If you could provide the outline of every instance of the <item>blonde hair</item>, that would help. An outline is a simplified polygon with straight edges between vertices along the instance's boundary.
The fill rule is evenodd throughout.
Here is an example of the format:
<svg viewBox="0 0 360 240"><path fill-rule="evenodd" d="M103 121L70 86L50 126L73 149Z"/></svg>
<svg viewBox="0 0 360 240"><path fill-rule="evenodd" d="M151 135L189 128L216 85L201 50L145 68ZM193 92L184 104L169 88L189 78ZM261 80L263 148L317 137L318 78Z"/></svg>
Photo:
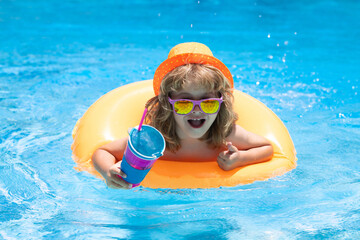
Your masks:
<svg viewBox="0 0 360 240"><path fill-rule="evenodd" d="M172 92L176 92L181 90L185 84L191 82L209 91L213 91L219 93L224 98L219 112L214 122L210 128L201 139L206 142L211 146L215 148L221 147L225 142L225 138L231 133L238 116L233 110L233 96L231 90L231 86L221 71L211 65L193 64L185 64L187 65L180 66L168 73L163 79L160 87L160 91L159 95L152 98L147 102L148 113L146 117L146 123L151 125L159 130L163 134L168 149L173 152L177 151L181 146L180 138L176 135L176 125L171 104L169 103L168 98Z"/></svg>

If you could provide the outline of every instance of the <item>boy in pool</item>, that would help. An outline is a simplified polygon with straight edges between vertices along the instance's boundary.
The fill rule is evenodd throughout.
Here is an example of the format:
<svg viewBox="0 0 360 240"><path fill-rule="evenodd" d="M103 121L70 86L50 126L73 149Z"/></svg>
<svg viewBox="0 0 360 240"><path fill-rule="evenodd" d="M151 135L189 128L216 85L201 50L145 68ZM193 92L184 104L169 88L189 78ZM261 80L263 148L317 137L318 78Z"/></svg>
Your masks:
<svg viewBox="0 0 360 240"><path fill-rule="evenodd" d="M147 123L158 129L163 135L166 141L166 149L162 158L173 161L217 161L218 165L225 171L244 166L270 160L273 154L273 147L266 138L247 131L235 123L238 117L233 110L233 97L232 93L233 83L231 74L224 64L213 56L209 48L201 43L184 43L176 46L170 51L168 59L161 64L155 72L154 81L154 88L155 96L148 101L147 106L149 110L146 119ZM92 159L95 168L104 178L108 187L129 189L133 186L118 176L127 177L121 170L120 166L127 143L127 138L122 138L101 147L94 152Z"/></svg>

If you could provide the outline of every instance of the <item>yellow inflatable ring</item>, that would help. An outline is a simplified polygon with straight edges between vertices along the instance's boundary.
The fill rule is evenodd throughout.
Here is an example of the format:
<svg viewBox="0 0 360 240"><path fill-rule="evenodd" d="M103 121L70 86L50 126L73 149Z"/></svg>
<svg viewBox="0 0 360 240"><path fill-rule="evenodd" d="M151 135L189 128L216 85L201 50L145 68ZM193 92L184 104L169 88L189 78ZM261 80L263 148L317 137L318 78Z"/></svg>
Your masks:
<svg viewBox="0 0 360 240"><path fill-rule="evenodd" d="M252 132L264 136L272 142L274 149L274 156L270 161L239 168L229 171L225 171L219 168L216 162L181 162L161 160L157 160L153 167L140 185L151 188L213 188L223 186L233 186L251 183L258 180L264 180L281 175L296 167L296 152L291 138L285 126L277 116L261 102L242 92L234 90L234 109L240 116L237 124ZM73 131L73 143L71 147L73 152L73 158L77 165L76 169L90 173L101 178L100 174L94 169L91 159L93 152L102 145L111 141L127 136L127 128L138 125L141 118L146 101L154 95L152 80L147 80L126 85L118 88L104 95L94 103L78 121Z"/></svg>

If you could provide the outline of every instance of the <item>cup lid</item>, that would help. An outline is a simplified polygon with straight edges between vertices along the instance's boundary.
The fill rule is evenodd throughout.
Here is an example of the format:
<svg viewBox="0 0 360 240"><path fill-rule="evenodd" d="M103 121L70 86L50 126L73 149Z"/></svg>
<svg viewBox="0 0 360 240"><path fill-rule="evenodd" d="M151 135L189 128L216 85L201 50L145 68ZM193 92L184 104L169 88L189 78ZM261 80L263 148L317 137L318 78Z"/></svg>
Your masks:
<svg viewBox="0 0 360 240"><path fill-rule="evenodd" d="M132 151L141 158L148 160L153 160L158 158L163 155L166 145L165 140L161 133L155 128L151 126L147 125L143 125L139 132L137 126L133 128L130 132L129 137L129 141L128 141Z"/></svg>

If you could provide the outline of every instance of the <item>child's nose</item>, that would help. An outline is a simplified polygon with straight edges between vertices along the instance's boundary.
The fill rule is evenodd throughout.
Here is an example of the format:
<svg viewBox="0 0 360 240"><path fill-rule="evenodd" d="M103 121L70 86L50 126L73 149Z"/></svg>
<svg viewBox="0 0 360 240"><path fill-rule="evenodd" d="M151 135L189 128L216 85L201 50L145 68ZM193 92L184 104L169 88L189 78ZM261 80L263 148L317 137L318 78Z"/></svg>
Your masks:
<svg viewBox="0 0 360 240"><path fill-rule="evenodd" d="M193 110L194 111L201 111L200 106L199 105L195 105L195 106Z"/></svg>

